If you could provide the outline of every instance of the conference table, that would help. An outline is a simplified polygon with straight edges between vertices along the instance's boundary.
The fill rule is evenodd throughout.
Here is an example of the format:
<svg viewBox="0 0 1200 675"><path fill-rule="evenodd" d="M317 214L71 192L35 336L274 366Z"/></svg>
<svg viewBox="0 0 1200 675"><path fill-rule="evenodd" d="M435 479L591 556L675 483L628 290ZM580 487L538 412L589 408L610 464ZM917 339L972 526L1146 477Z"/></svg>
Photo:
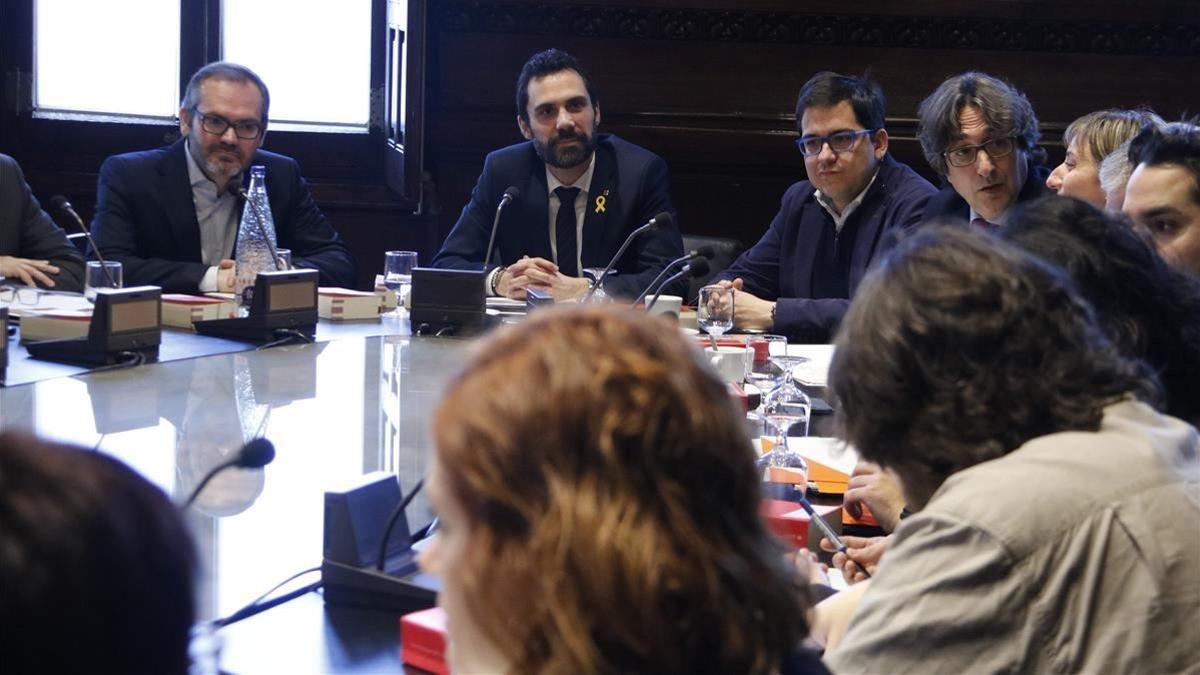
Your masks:
<svg viewBox="0 0 1200 675"><path fill-rule="evenodd" d="M164 328L163 362L103 373L30 360L14 341L10 347L9 386L0 390L0 427L27 429L49 439L69 442L119 458L181 503L209 470L231 456L245 441L262 436L275 443L277 458L264 469L225 471L212 480L186 514L200 557L198 619L209 620L230 615L288 577L321 565L324 491L344 487L369 472L382 471L397 475L404 493L426 473L431 449L429 422L443 387L463 361L471 339L411 336L404 312L374 322L319 323L316 343L265 349ZM310 592L218 630L221 669L233 673L360 673L401 672L397 616L384 611L326 604L319 591ZM410 530L417 531L433 519L423 494L418 494L406 511ZM319 580L318 571L309 571L279 590L280 594Z"/></svg>

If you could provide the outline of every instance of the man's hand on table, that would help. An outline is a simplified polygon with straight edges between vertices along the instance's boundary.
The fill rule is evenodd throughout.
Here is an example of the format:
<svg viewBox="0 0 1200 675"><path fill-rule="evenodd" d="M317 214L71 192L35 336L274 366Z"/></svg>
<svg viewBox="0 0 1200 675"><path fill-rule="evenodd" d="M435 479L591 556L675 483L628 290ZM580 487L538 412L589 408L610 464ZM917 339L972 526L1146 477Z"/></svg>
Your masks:
<svg viewBox="0 0 1200 675"><path fill-rule="evenodd" d="M523 301L527 289L532 288L548 292L558 301L581 298L589 289L589 281L583 278L569 277L561 273L553 262L540 258L525 257L501 271L496 286L498 295Z"/></svg>
<svg viewBox="0 0 1200 675"><path fill-rule="evenodd" d="M235 272L235 261L230 259L223 259L218 263L217 270L217 292L230 293L234 292Z"/></svg>
<svg viewBox="0 0 1200 675"><path fill-rule="evenodd" d="M842 572L843 577L848 584L854 584L867 580L868 576L864 572L874 575L881 559L888 546L891 535L884 537L872 537L868 538L851 536L840 537L847 548L846 553L837 552L831 541L823 537L820 542L821 549L834 553L832 560L833 565Z"/></svg>
<svg viewBox="0 0 1200 675"><path fill-rule="evenodd" d="M860 460L856 465L849 479L844 499L844 507L854 518L861 518L863 503L870 510L885 532L894 532L906 503L899 484L892 476L873 463Z"/></svg>
<svg viewBox="0 0 1200 675"><path fill-rule="evenodd" d="M772 313L776 303L764 300L746 291L742 290L744 283L740 277L731 281L725 280L717 283L721 286L734 289L734 327L740 330L756 330L771 331L775 325Z"/></svg>
<svg viewBox="0 0 1200 675"><path fill-rule="evenodd" d="M38 260L28 259L11 256L0 256L0 276L8 278L18 278L25 284L31 286L41 286L51 288L56 285L54 280L47 275L59 273L59 268L53 265L47 260Z"/></svg>

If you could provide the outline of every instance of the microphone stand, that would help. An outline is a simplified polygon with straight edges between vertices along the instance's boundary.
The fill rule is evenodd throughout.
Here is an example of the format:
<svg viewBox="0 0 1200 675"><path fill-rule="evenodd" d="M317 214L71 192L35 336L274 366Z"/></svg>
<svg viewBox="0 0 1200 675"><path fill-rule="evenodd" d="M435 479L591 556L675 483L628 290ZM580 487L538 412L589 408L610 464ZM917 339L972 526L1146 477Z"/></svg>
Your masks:
<svg viewBox="0 0 1200 675"><path fill-rule="evenodd" d="M506 190L496 210L489 240L482 268L483 272L487 270L493 251L494 241L497 233L498 225L504 207L512 201L514 197Z"/></svg>
<svg viewBox="0 0 1200 675"><path fill-rule="evenodd" d="M587 303L602 285L607 276L620 258L635 239L647 230L654 229L659 225L660 218L666 223L670 222L670 214L665 212L656 216L646 223L633 231L626 239L600 275L580 302Z"/></svg>
<svg viewBox="0 0 1200 675"><path fill-rule="evenodd" d="M71 217L76 223L85 237L91 249L97 260L101 264L101 268L108 282L110 287L117 287L111 272L108 267L108 263L103 259L97 246L88 229L84 224L81 218L66 198L59 195L51 199L51 203Z"/></svg>
<svg viewBox="0 0 1200 675"><path fill-rule="evenodd" d="M685 264L698 255L694 251L683 257L675 260L668 264L634 300L631 305L635 306L640 302L653 290L660 287L658 284L668 273L682 263Z"/></svg>
<svg viewBox="0 0 1200 675"><path fill-rule="evenodd" d="M653 308L662 292L662 290L677 280L686 276L699 276L699 274L694 274L692 264L689 264L677 273L669 278L661 284L651 300L646 306L645 310L648 312Z"/></svg>

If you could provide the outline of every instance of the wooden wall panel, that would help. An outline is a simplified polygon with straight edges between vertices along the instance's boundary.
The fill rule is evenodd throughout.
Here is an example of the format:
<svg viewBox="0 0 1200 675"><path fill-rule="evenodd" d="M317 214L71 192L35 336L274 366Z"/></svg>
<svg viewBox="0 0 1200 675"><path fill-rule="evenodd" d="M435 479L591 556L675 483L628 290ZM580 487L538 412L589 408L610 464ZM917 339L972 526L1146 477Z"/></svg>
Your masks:
<svg viewBox="0 0 1200 675"><path fill-rule="evenodd" d="M446 234L469 195L487 151L521 140L515 124L514 81L521 65L531 53L554 45L574 53L590 71L600 94L603 128L660 153L671 166L672 192L685 232L737 237L750 244L762 234L788 184L804 177L803 164L794 147L794 102L799 86L817 70L872 74L887 92L893 155L932 178L915 139L917 103L947 76L975 68L1005 77L1027 93L1038 112L1051 162L1059 162L1061 130L1078 115L1102 107L1150 105L1169 118L1200 110L1200 91L1189 83L1200 61L1200 3L1166 0L1133 3L1104 0L1046 3L1027 0L883 2L868 0L847 8L774 0L720 1L625 0L520 2L450 0L431 13L427 167L438 190L438 237Z"/></svg>

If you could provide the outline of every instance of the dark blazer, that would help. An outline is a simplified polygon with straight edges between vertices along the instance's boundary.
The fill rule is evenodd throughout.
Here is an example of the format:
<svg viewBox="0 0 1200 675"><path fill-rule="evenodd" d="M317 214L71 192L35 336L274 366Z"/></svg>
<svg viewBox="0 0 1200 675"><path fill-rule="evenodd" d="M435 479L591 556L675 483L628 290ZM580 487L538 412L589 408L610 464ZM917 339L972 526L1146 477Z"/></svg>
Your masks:
<svg viewBox="0 0 1200 675"><path fill-rule="evenodd" d="M505 207L498 228L492 262L507 266L525 256L552 259L549 231L549 197L545 164L537 155L531 141L494 151L485 158L483 171L464 210L431 265L435 267L458 269L480 269L491 232L496 207L508 186L517 186L521 196ZM580 248L583 268L606 266L630 232L665 210L675 216L668 192L667 168L665 162L653 153L610 134L597 135L596 161L589 193ZM631 298L637 296L672 259L682 256L682 239L677 225L645 233L632 243L604 284L609 295ZM603 207L596 201L603 196Z"/></svg>
<svg viewBox="0 0 1200 675"><path fill-rule="evenodd" d="M17 162L10 157L0 154L0 254L35 260L47 260L60 269L59 274L51 275L56 283L55 290L80 292L83 287L83 258L78 249L67 239L66 235L41 208L27 183Z"/></svg>
<svg viewBox="0 0 1200 675"><path fill-rule="evenodd" d="M96 210L91 231L102 253L109 259L123 262L125 285L158 285L166 292L196 292L209 266L201 262L200 231L192 196L184 139L168 147L110 157L101 165ZM265 166L268 193L279 247L292 249L294 266L319 270L321 286L355 287L356 279L355 263L350 252L314 201L295 160L259 149L250 164Z"/></svg>
<svg viewBox="0 0 1200 675"><path fill-rule="evenodd" d="M936 195L929 200L922 218L922 222L937 218L956 218L964 220L970 220L970 206L957 192L952 185L947 184L938 191ZM1017 204L1025 203L1050 194L1055 194L1045 183L1049 173L1048 169L1033 164L1032 160L1028 160L1027 178L1017 198Z"/></svg>
<svg viewBox="0 0 1200 675"><path fill-rule="evenodd" d="M817 200L811 183L806 180L792 185L783 196L780 209L762 238L717 277L718 281L743 278L744 290L763 299L776 301L774 332L786 335L794 341L827 342L849 306L850 298L812 298L812 279L819 239L823 229L833 227L833 219ZM919 223L927 201L937 190L911 169L886 155L881 163L877 176L858 207L848 218L843 228L856 227L857 231L850 262L849 287L851 298L873 260L882 249L879 242L886 231L909 228Z"/></svg>

